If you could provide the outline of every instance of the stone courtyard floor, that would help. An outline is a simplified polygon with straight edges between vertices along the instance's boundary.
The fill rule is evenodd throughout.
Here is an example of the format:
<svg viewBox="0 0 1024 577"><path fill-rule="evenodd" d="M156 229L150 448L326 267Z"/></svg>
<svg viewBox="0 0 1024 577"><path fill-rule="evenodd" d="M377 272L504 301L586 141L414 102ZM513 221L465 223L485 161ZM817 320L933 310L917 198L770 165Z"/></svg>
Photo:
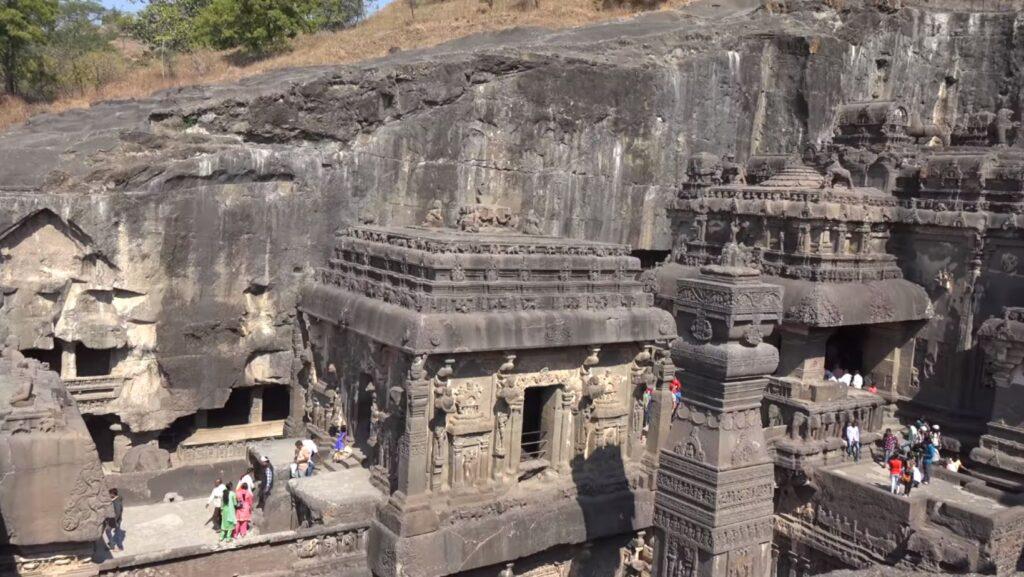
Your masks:
<svg viewBox="0 0 1024 577"><path fill-rule="evenodd" d="M105 552L106 547L100 545L101 549L100 560L142 554L156 553L183 547L205 545L214 545L218 542L219 536L208 522L213 510L205 508L206 498L199 498L170 503L162 503L125 507L123 515L122 527L124 531L124 551Z"/></svg>
<svg viewBox="0 0 1024 577"><path fill-rule="evenodd" d="M934 477L928 485L922 484L912 489L909 500L932 499L962 505L965 509L982 510L990 513L997 510L1006 509L1007 506L992 498L966 491L958 484ZM860 463L838 467L832 470L833 474L861 481L883 489L889 491L889 477L887 469L868 459L862 459Z"/></svg>

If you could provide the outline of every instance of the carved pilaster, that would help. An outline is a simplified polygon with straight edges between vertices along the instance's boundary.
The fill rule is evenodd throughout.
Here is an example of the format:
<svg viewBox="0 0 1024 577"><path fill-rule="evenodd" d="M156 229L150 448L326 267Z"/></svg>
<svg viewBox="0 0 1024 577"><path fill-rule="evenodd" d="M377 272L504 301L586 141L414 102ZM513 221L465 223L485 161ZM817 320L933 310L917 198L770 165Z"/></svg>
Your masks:
<svg viewBox="0 0 1024 577"><path fill-rule="evenodd" d="M658 576L690 575L712 577L740 575L758 577L770 576L774 474L772 462L766 448L760 410L767 378L778 367L778 351L763 340L782 316L782 287L762 283L759 271L732 265L705 267L697 278L680 279L674 307L680 326L689 327L672 345L673 360L686 371L682 400L672 417L666 447L662 449L658 465L655 516L659 547Z"/></svg>

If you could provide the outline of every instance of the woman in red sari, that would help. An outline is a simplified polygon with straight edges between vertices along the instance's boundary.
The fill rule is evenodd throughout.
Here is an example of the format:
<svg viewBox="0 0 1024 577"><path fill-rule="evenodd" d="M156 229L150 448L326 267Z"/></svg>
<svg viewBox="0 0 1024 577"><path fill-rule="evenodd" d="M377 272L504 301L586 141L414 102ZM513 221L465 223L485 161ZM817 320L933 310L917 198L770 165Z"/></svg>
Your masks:
<svg viewBox="0 0 1024 577"><path fill-rule="evenodd" d="M238 487L236 494L238 506L236 512L236 527L233 536L236 538L243 537L247 534L252 517L253 501L253 495L247 483L243 482Z"/></svg>

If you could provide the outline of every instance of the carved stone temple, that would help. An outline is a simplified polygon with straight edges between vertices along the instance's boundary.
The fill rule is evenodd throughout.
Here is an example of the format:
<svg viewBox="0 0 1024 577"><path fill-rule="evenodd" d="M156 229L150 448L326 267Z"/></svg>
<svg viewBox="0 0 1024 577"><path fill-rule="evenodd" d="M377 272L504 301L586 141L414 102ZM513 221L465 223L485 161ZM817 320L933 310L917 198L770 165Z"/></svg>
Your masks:
<svg viewBox="0 0 1024 577"><path fill-rule="evenodd" d="M392 21L431 33L434 14L472 6L448 32L549 18L602 21L571 28L526 27L491 32L352 64L277 70L284 58L254 66L235 84L173 88L155 95L35 116L0 136L0 577L853 577L1012 576L1024 568L1024 0L602 0L589 17L562 2L433 0L411 20L396 1L351 31ZM210 497L219 481L256 485L251 531L223 543ZM923 471L923 447L914 443L925 425L940 454L926 483L893 492L883 436ZM107 523L121 503L124 549ZM327 37L315 34L296 44L299 53ZM13 101L0 91L0 125Z"/></svg>
<svg viewBox="0 0 1024 577"><path fill-rule="evenodd" d="M495 226L476 232L448 228L356 226L339 232L331 260L303 294L300 305L312 354L310 385L338 398L350 429L368 453L374 484L388 496L372 525L371 568L380 577L444 575L532 555L557 544L576 544L649 526L652 493L642 461L645 454L643 395L676 329L670 314L654 306L638 277L639 263L624 246L522 234L509 227Z"/></svg>

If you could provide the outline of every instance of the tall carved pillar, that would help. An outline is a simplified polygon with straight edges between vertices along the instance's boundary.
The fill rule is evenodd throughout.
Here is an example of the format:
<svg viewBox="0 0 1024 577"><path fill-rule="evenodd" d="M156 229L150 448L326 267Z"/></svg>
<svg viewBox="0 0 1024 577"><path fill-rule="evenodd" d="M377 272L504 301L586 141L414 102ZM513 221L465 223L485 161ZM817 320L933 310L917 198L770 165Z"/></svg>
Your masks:
<svg viewBox="0 0 1024 577"><path fill-rule="evenodd" d="M758 271L738 265L739 260L728 257L742 249L727 245L724 260L729 266L705 266L697 278L679 280L674 309L683 333L672 346L674 363L687 370L682 401L673 418L667 446L660 454L654 520L658 533L657 575L664 577L770 576L771 560L774 467L766 448L759 410L767 380L778 364L778 351L762 340L782 318L782 288L762 282Z"/></svg>
<svg viewBox="0 0 1024 577"><path fill-rule="evenodd" d="M263 420L264 394L264 388L260 386L256 386L251 389L251 398L248 422L251 423L259 423Z"/></svg>
<svg viewBox="0 0 1024 577"><path fill-rule="evenodd" d="M649 424L645 452L642 462L653 477L657 469L661 449L667 447L667 441L670 430L673 408L673 397L670 387L671 383L675 376L676 369L666 343L654 349L655 360L652 367L655 381L655 389L652 395Z"/></svg>
<svg viewBox="0 0 1024 577"><path fill-rule="evenodd" d="M420 355L415 358L410 369L405 394L405 428L398 444L400 457L397 461L398 471L397 488L379 517L395 534L407 536L416 535L436 530L438 525L438 517L430 506L428 491L431 481L430 477L429 450L431 446L432 434L429 420L433 411L428 411L434 381L427 378L426 365L427 355Z"/></svg>

